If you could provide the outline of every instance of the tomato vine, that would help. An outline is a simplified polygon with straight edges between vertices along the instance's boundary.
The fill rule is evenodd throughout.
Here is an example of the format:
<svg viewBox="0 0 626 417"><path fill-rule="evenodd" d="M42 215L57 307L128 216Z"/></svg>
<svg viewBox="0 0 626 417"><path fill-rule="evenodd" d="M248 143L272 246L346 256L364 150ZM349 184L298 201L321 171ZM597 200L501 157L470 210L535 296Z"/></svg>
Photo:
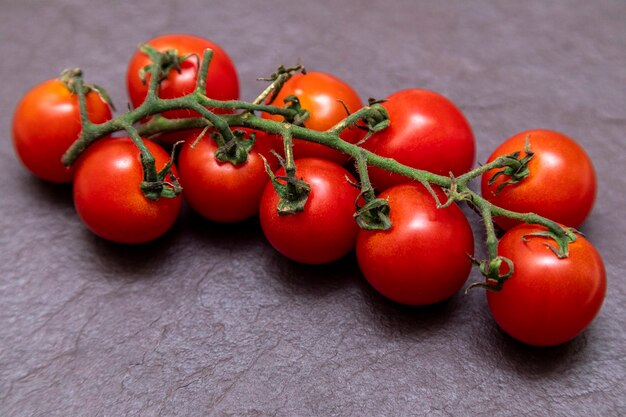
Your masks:
<svg viewBox="0 0 626 417"><path fill-rule="evenodd" d="M520 160L511 155L500 156L491 162L457 177L448 177L404 165L391 158L383 157L365 149L358 144L353 144L340 139L339 134L349 127L358 124L372 132L382 131L390 124L385 108L377 103L363 107L349 115L326 131L316 131L299 125L307 119L307 110L261 104L268 95L279 89L281 85L295 73L304 69L300 65L289 68L281 67L273 77L270 86L253 102L234 100L221 101L208 98L204 92L207 72L213 55L212 50L206 50L202 59L195 91L182 97L167 99L159 98L157 93L161 70L161 56L155 55L150 71L152 75L145 101L138 107L103 123L92 123L87 116L84 87L81 73L77 74L74 82L80 105L82 130L79 137L62 157L62 162L68 166L72 165L89 145L102 137L118 131L126 131L141 151L144 170L144 184L152 185L145 193L148 199L162 198L165 186L155 189L154 184L158 182L158 174L154 166L154 159L141 138L159 133L195 128L213 127L228 141L235 139L230 127L244 127L321 144L348 155L356 160L363 159L367 164L405 177L423 184L431 193L440 207L456 202L466 201L478 208L484 220L486 227L489 263L498 262L496 237L492 217L499 216L546 227L557 241L566 251L568 241L575 240L573 233L550 219L531 213L520 213L504 209L493 204L468 187L470 181L491 170L519 166ZM187 109L196 111L201 117L180 119L154 118L136 129L135 123L167 111ZM263 112L284 117L285 122L270 120L257 117L252 112ZM443 204L432 190L433 184L447 191L447 201ZM240 114L218 114L208 109L239 110ZM498 280L495 275L487 278Z"/></svg>
<svg viewBox="0 0 626 417"><path fill-rule="evenodd" d="M515 263L501 252L495 224L502 218L535 225L528 237L538 237L557 259L568 258L570 247L584 246L575 230L538 214L511 210L494 204L492 196L479 194L470 188L470 182L480 177L490 186L499 179L497 191L525 184L529 175L529 167L539 159L526 141L525 156L519 151L494 155L488 163L466 172L446 175L401 163L395 153L379 145L393 127L393 117L411 118L411 114L393 115L403 106L372 100L358 110L339 100L346 112L346 117L322 131L305 125L313 116L295 95L281 96L281 90L296 73L307 73L302 66L280 67L269 79L270 85L252 102L210 98L207 94L207 76L214 54L213 49L205 49L197 64L195 88L187 94L160 96L160 83L166 79L170 70L178 71L189 55L178 56L174 51L158 52L151 46L142 49L152 63L141 68L141 76L150 75L148 86L137 107L116 117L93 120L89 118L89 102L95 91L106 97L105 93L85 83L80 70L67 72L64 81L77 97L80 120L80 134L60 159L69 168L98 140L118 132L125 132L129 139L124 143L124 154L132 159L127 145L133 143L138 152L142 179L133 192L106 178L100 180L102 190L112 187L123 188L135 206L155 211L157 206L167 206L167 224L172 224L180 206L182 188L178 182L173 151L168 163L160 148L143 138L184 130L198 136L195 142L217 154L212 170L218 172L220 164L242 165L246 163L256 134L275 135L283 140L284 156L275 155L283 167L276 173L266 160L265 167L271 180L262 194L263 182L256 184L255 197L245 204L251 208L236 212L241 200L232 199L233 214L207 212L206 217L220 221L237 221L253 214L261 197L261 220L268 237L284 253L300 252L288 256L301 262L314 263L328 262L344 255L356 245L362 270L375 287L392 299L411 304L433 303L448 297L466 280L470 260L487 280L473 285L500 292L506 281L515 276ZM432 111L445 114L444 118L459 128L461 145L473 159L474 145L471 130L460 112L444 97L421 90L407 90L390 96L390 101L406 96L423 107L425 93L437 108L411 120L420 130ZM408 244L401 248L394 241L414 242L418 233L414 229L423 217L430 221L430 236L443 235L447 224L463 230L463 237L449 235L439 241L441 247L456 247L455 259L428 256L428 246ZM329 148L356 161L359 183L355 181L345 169L333 162L309 159L295 160L293 149L295 139ZM377 263L376 257L388 256L389 252L408 250L419 252L418 260L429 274L439 274L444 264L454 270L455 284L426 282L413 265L416 259L403 259L403 270L388 282L387 274L396 264L388 259ZM487 260L473 259L473 242L468 222L454 204L464 202L475 208L483 220L486 237ZM127 223L141 226L141 236L134 240L116 236L114 240L130 243L145 242L165 232L156 215L144 224L138 211ZM377 196L369 175L370 169L380 178L380 173L394 174L393 183L400 175L414 184ZM346 229L348 237L342 241L329 230L319 230L315 221L333 211L327 195L334 190L344 196L335 196L335 203L341 202L341 220L337 214L329 223L337 229ZM187 166L179 171L194 181L198 193L222 191L227 187L207 188L209 180L196 180L197 172ZM87 197L81 197L80 214L86 219L103 208ZM183 153L188 166L209 165L205 159L187 155L195 145L187 143ZM359 142L344 139L346 130L364 130ZM80 178L79 196L88 195L90 187L87 180ZM287 235L298 230L306 230L307 238L294 241ZM421 289L437 287L435 296L420 296ZM404 234L393 228L394 218L404 225ZM197 200L200 206L206 201L226 201L212 196ZM269 104L278 97L284 98L284 106ZM433 158L440 150L430 149L429 154L418 158ZM409 198L417 209L413 210L401 201ZM398 127L405 139L414 133ZM209 129L213 142L202 142ZM593 305L583 320L594 317ZM280 226L292 231L274 233ZM312 215L303 215L308 203ZM340 82L332 77L324 77L330 83ZM172 115L184 114L185 118L167 118ZM368 147L368 138L379 144ZM349 87L345 88L351 98L355 95ZM464 155L463 166L469 164L468 156ZM162 199L170 200L172 204L159 204ZM257 173L261 164L255 155ZM404 275L412 276L413 282L407 282ZM142 205L140 192L148 203ZM595 272L602 271L600 260ZM315 178L313 186L306 178Z"/></svg>

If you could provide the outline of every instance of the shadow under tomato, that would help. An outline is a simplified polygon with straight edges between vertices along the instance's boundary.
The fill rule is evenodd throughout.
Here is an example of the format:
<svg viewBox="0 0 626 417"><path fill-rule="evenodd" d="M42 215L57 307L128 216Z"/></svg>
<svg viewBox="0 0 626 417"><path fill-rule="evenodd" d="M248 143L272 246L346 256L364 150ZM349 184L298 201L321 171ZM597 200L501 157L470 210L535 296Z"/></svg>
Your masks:
<svg viewBox="0 0 626 417"><path fill-rule="evenodd" d="M186 212L181 222L190 235L188 237L202 244L202 246L215 246L223 248L231 248L234 250L245 250L245 248L260 242L263 238L258 219L256 216L243 221L231 223L220 223L211 221L203 217L187 207Z"/></svg>
<svg viewBox="0 0 626 417"><path fill-rule="evenodd" d="M271 271L270 275L282 289L299 297L322 297L347 287L357 280L358 272L354 253L350 253L340 259L330 263L318 265L312 265L295 262L285 257L271 247L269 243L265 242L267 252L262 265L267 271Z"/></svg>
<svg viewBox="0 0 626 417"><path fill-rule="evenodd" d="M47 182L36 177L27 172L23 172L13 179L15 188L21 190L20 192L27 195L32 199L35 200L37 205L48 204L55 208L65 209L73 207L72 184L60 184Z"/></svg>
<svg viewBox="0 0 626 417"><path fill-rule="evenodd" d="M210 221L190 210L188 214L183 220L187 242L205 252L207 257L218 256L230 256L239 269L258 276L276 291L292 297L306 299L323 297L343 288L356 279L357 270L354 255L350 254L339 260L325 265L308 265L292 261L282 255L271 246L264 236L257 216L237 223L218 223Z"/></svg>
<svg viewBox="0 0 626 417"><path fill-rule="evenodd" d="M86 256L93 256L95 261L99 264L104 276L111 280L129 282L156 279L160 276L166 276L175 270L178 261L176 256L177 248L183 232L180 216L171 229L156 240L142 244L122 244L109 241L96 235L84 227L84 240L89 250L85 250Z"/></svg>
<svg viewBox="0 0 626 417"><path fill-rule="evenodd" d="M385 297L376 291L360 274L359 278L357 282L358 287L363 297L363 301L369 315L384 328L394 328L408 333L423 332L431 329L435 330L444 326L452 317L457 310L462 307L463 301L461 300L462 294L457 294L449 298L438 303L422 306L414 306L401 304L393 301Z"/></svg>
<svg viewBox="0 0 626 417"><path fill-rule="evenodd" d="M587 345L587 338L585 331L572 340L555 346L544 347L532 346L521 342L510 336L497 326L493 319L484 320L483 335L480 350L488 349L492 352L496 352L502 358L498 362L500 368L509 368L522 378L532 379L561 373L574 368L576 364L585 353Z"/></svg>
<svg viewBox="0 0 626 417"><path fill-rule="evenodd" d="M409 306L396 303L382 296L367 283L359 269L354 251L334 262L321 265L308 265L289 260L273 249L269 243L265 242L268 250L263 259L263 267L283 291L293 294L297 297L316 298L325 297L337 292L346 292L345 303L355 303L350 309L357 309L370 323L379 323L380 327L404 333L411 333L442 326L460 306L459 295L454 296L447 300L429 306Z"/></svg>

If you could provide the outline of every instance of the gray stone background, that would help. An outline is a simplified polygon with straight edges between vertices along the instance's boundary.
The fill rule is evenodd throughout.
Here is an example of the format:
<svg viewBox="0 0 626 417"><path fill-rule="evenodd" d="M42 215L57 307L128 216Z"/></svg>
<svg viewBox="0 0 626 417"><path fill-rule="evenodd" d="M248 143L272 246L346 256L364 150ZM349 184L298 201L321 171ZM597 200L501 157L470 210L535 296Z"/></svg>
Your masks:
<svg viewBox="0 0 626 417"><path fill-rule="evenodd" d="M582 1L262 1L0 1L0 177L0 416L323 416L492 415L609 416L626 414L625 262L624 171L626 148L626 1L617 0ZM153 244L133 248L110 244L89 234L74 213L70 188L42 183L26 172L15 159L10 138L11 117L16 102L29 88L71 66L82 66L89 80L106 86L120 109L125 108L125 65L137 44L168 31L194 33L216 41L229 52L239 70L243 98L252 99L264 86L254 79L301 58L308 68L332 73L352 84L365 100L410 87L433 88L455 101L471 121L477 141L477 162L484 161L498 143L518 131L539 127L560 130L577 139L593 158L600 178L597 205L582 230L605 257L609 283L607 298L599 316L582 335L570 343L546 350L521 345L500 332L489 316L483 294L478 290L430 308L412 309L389 303L374 292L360 276L353 255L326 267L299 266L282 258L265 242L256 220L233 226L216 226L186 210L172 231ZM477 238L483 232L473 218Z"/></svg>

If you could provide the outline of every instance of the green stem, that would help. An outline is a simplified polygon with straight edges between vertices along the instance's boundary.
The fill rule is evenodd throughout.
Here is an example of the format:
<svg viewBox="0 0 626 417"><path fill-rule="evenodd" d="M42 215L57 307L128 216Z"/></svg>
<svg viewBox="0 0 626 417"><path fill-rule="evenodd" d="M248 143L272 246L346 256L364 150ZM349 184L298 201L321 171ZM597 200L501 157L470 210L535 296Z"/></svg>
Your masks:
<svg viewBox="0 0 626 417"><path fill-rule="evenodd" d="M143 173L143 180L140 186L146 197L151 200L156 201L160 197L163 186L159 180L158 174L155 163L155 158L146 146L143 140L139 135L137 131L133 126L129 124L124 127L130 138L140 151L140 157Z"/></svg>
<svg viewBox="0 0 626 417"><path fill-rule="evenodd" d="M158 134L183 130L210 127L214 126L209 121L201 117L180 119L168 119L160 115L156 115L144 124L136 128L142 137L150 137Z"/></svg>
<svg viewBox="0 0 626 417"><path fill-rule="evenodd" d="M357 122L367 120L368 118L375 120L382 121L384 124L378 127L369 127L375 130L380 130L388 125L388 118L386 110L382 106L377 105L373 106L366 106L349 115L345 118L326 131L335 135L339 135L341 132L349 127L356 125Z"/></svg>
<svg viewBox="0 0 626 417"><path fill-rule="evenodd" d="M483 204L479 207L482 216L486 234L486 245L487 249L488 259L491 260L495 259L498 255L498 241L491 212L491 207L487 204Z"/></svg>
<svg viewBox="0 0 626 417"><path fill-rule="evenodd" d="M265 161L266 170L272 182L274 188L279 197L277 208L278 214L282 216L287 215L293 215L303 211L305 206L311 189L310 185L303 180L296 177L296 168L293 157L292 144L291 125L285 124L281 124L283 127L281 133L283 137L284 147L286 158L284 159L277 155L286 172L285 176L276 176L271 170L269 164Z"/></svg>
<svg viewBox="0 0 626 417"><path fill-rule="evenodd" d="M271 78L267 79L262 78L259 80L271 80L272 82L251 104L259 104L263 102L273 93L281 88L288 79L292 77L293 73L300 71L304 71L304 67L301 65L297 65L293 67L284 68L286 67L280 67L277 73L273 74Z"/></svg>
<svg viewBox="0 0 626 417"><path fill-rule="evenodd" d="M375 199L376 197L374 189L370 181L368 171L367 163L367 159L365 155L361 152L356 159L356 163L357 169L359 176L361 188L361 195L364 199L366 203L371 201Z"/></svg>
<svg viewBox="0 0 626 417"><path fill-rule="evenodd" d="M152 104L153 102L157 100L157 93L158 87L160 83L161 77L161 67L163 59L163 55L159 53L152 56L153 63L151 67L151 76L149 85L146 97L144 103Z"/></svg>
<svg viewBox="0 0 626 417"><path fill-rule="evenodd" d="M78 98L79 106L79 111L81 122L82 129L84 129L90 125L91 121L89 120L86 102L85 90L81 73L77 73L79 74L75 78L75 87Z"/></svg>
<svg viewBox="0 0 626 417"><path fill-rule="evenodd" d="M354 218L361 229L368 230L387 230L391 228L392 224L389 217L390 213L390 207L388 201L380 198L376 198L375 191L370 182L368 171L367 159L363 151L356 157L356 163L360 181L361 191L355 202L356 210Z"/></svg>
<svg viewBox="0 0 626 417"><path fill-rule="evenodd" d="M152 103L145 103L134 110L102 124L87 124L80 137L64 155L63 162L67 165L71 165L85 148L100 137L105 136L120 130L125 130L127 126L154 114L169 110L185 108L195 110L205 118L196 118L171 120L163 118L156 118L138 129L138 134L144 136L160 132L202 127L212 124L222 132L226 132L229 127L247 127L270 133L283 135L287 133L292 137L324 145L357 159L361 155L368 164L422 183L428 183L449 189L453 183L451 178L406 166L390 158L385 158L339 138L335 131L343 129L348 124L341 122L328 131L319 132L303 127L261 118L249 114L243 115L217 115L206 109L205 105L215 108L237 108L238 104L242 110L251 109L277 114L291 114L288 109L282 109L274 106L256 105L247 102L229 101L224 102L212 100L199 99L195 94L175 99L159 99ZM489 205L492 215L508 217L522 222L539 224L560 235L564 234L563 230L557 223L533 213L517 213L493 205L468 188L467 182L494 168L506 166L504 158L499 158L494 161L469 172L457 178L457 194L467 194L467 199L475 203L480 202ZM356 120L379 112L375 105L365 107L349 116L350 120Z"/></svg>
<svg viewBox="0 0 626 417"><path fill-rule="evenodd" d="M357 145L346 142L330 131L320 132L294 125L289 125L292 137L324 145L333 149L335 149L356 159L362 154L369 165L378 167L404 176L419 181L426 181L444 187L449 187L451 183L451 179L447 177L431 173L427 171L415 169L399 163L393 159L382 157L369 151L364 149ZM231 125L243 126L272 133L282 134L285 128L283 123L263 119L255 118L238 119L232 118ZM372 111L372 108L364 108L363 112Z"/></svg>
<svg viewBox="0 0 626 417"><path fill-rule="evenodd" d="M502 208L493 204L467 187L463 185L465 196L463 199L468 201L478 207L485 218L486 211L490 214L489 218L496 216L501 217L506 217L524 223L540 225L544 227L557 236L565 239L570 238L574 235L567 229L562 227L556 222L545 217L530 212L524 213L516 212ZM486 224L486 229L490 226Z"/></svg>
<svg viewBox="0 0 626 417"><path fill-rule="evenodd" d="M171 99L161 99L156 94L160 70L160 56L153 61L150 89L153 94L137 108L104 123L94 124L88 121L82 82L78 74L77 81L83 128L80 136L62 158L64 164L71 165L88 146L99 138L121 130L126 130L142 151L145 161L151 162L142 146L140 137L163 132L200 127L214 126L228 142L233 136L231 127L246 127L269 133L282 135L285 140L286 166L287 175L295 175L291 146L292 137L321 144L346 154L363 164L380 168L389 172L398 174L423 184L435 185L450 190L450 199L456 201L468 200L478 207L485 217L490 257L497 253L491 216L501 216L528 223L532 223L544 226L556 235L565 239L571 232L562 228L555 222L533 213L518 213L495 206L468 188L468 182L495 168L501 168L520 163L513 158L502 157L462 175L456 179L409 167L389 158L383 157L361 148L358 144L352 144L342 140L338 135L345 129L362 121L371 133L385 128L389 123L386 111L379 103L364 107L353 113L327 131L318 132L293 124L264 119L254 116L251 112L263 112L282 116L286 119L296 119L302 116L302 110L279 107L261 103L289 77L291 69L278 75L272 84L252 103L237 100L223 101L210 99L204 95L205 80L212 51L206 50L202 61L196 90L187 96ZM137 129L132 127L135 123L168 110L188 109L197 111L202 117L196 118L170 120L163 117L157 117ZM237 110L243 113L218 115L207 109ZM147 183L154 177L154 169L147 164L145 173Z"/></svg>
<svg viewBox="0 0 626 417"><path fill-rule="evenodd" d="M213 51L210 49L205 49L201 63L200 71L198 73L197 77L195 93L199 95L204 95L206 92L206 81L210 62L213 56Z"/></svg>
<svg viewBox="0 0 626 417"><path fill-rule="evenodd" d="M144 181L153 182L158 180L157 172L155 166L155 161L154 157L147 147L135 128L131 125L126 125L125 128L130 138L140 151L142 164L144 168Z"/></svg>
<svg viewBox="0 0 626 417"><path fill-rule="evenodd" d="M285 125L281 133L282 134L284 151L285 159L285 164L284 166L287 177L294 178L296 173L296 167L294 162L293 149L293 145L291 129L291 125Z"/></svg>
<svg viewBox="0 0 626 417"><path fill-rule="evenodd" d="M225 142L228 142L234 139L233 133L230 129L228 122L208 109L197 103L193 103L188 109L194 110L202 115L222 136Z"/></svg>

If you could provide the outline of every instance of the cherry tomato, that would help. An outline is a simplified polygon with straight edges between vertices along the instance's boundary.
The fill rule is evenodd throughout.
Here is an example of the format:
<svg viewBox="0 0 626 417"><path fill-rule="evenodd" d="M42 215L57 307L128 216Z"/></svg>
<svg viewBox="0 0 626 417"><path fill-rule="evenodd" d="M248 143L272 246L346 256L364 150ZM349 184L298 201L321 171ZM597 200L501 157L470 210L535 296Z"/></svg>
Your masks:
<svg viewBox="0 0 626 417"><path fill-rule="evenodd" d="M385 231L373 231L361 230L357 238L356 253L359 266L367 281L382 295L398 303L413 305L424 305L436 303L448 298L460 289L468 278L471 268L471 262L468 255L473 255L474 246L472 230L467 219L456 204L438 209L432 195L421 184L402 184L388 189L378 196L389 201L392 228ZM441 201L445 201L445 196L441 190L436 190Z"/></svg>
<svg viewBox="0 0 626 417"><path fill-rule="evenodd" d="M286 82L272 104L283 107L286 96L294 95L299 99L301 107L309 111L309 118L304 122L305 127L318 131L324 131L330 128L348 116L346 110L340 101L342 101L350 112L354 112L362 107L362 103L357 93L345 82L329 74L321 72L309 72L305 74L296 74ZM349 158L340 152L322 145L297 139L293 139L293 146L295 158L305 158L312 157L328 159L341 164L346 162ZM364 131L352 126L340 134L341 138L351 143L357 143L364 135ZM284 119L280 116L263 113L263 118L279 121ZM282 138L276 137L277 143L276 148L282 151Z"/></svg>
<svg viewBox="0 0 626 417"><path fill-rule="evenodd" d="M495 150L488 160L489 163L500 156L520 151L520 159L527 155L524 151L526 139L529 139L531 151L535 153L528 164L529 176L517 183L504 186L500 193L496 194L498 186L511 178L504 175L499 176L493 184L489 185L489 181L498 170L491 170L483 175L481 184L483 196L492 203L503 208L519 212L532 212L571 227L579 227L591 211L595 200L596 190L596 177L592 162L585 152L575 141L560 133L548 130L529 130L515 135L508 139ZM520 223L507 218L495 218L496 223L504 229L508 229Z"/></svg>
<svg viewBox="0 0 626 417"><path fill-rule="evenodd" d="M13 119L13 141L16 152L25 167L37 176L44 180L58 183L72 182L73 169L65 167L61 162L61 158L65 152L78 137L81 130L78 96L70 92L69 88L57 78L43 82L32 89L22 98L17 107ZM88 116L93 123L102 123L112 118L110 107L100 96L96 91L92 90L86 94L86 101Z"/></svg>
<svg viewBox="0 0 626 417"><path fill-rule="evenodd" d="M235 66L225 51L218 45L208 40L196 36L181 34L170 34L157 37L146 43L160 52L164 52L168 50L176 50L179 56L191 55L180 63L180 71L171 69L164 80L160 82L159 94L160 98L177 98L195 91L198 70L205 49L211 49L214 53L208 70L206 82L206 95L210 98L218 100L233 100L239 98L239 84ZM145 84L141 79L139 73L143 68L152 64L151 59L143 51L137 50L129 62L127 74L127 86L132 106L137 107L146 99L151 74L147 73ZM197 113L189 110L177 110L163 113L164 117L173 118L195 117Z"/></svg>
<svg viewBox="0 0 626 417"><path fill-rule="evenodd" d="M449 100L436 92L418 89L409 89L394 93L382 104L388 112L390 123L389 127L373 135L364 143L363 147L381 156L388 157L408 166L447 176L451 173L457 176L469 171L473 165L475 154L475 143L470 125L460 110ZM381 191L399 183L408 182L407 178L372 166L370 173L370 178L374 186Z"/></svg>
<svg viewBox="0 0 626 417"><path fill-rule="evenodd" d="M258 213L261 196L269 179L268 175L265 171L264 164L259 152L269 159L268 153L263 149L268 147L262 140L257 140L248 155L248 160L242 164L234 165L229 162L221 162L215 156L218 146L208 133L192 148L193 139L186 141L179 156L178 165L185 198L196 212L210 220L220 222L234 222L243 220ZM196 137L199 132L195 132L192 136ZM251 131L246 128L247 135Z"/></svg>
<svg viewBox="0 0 626 417"><path fill-rule="evenodd" d="M310 264L318 264L327 263L341 258L353 249L356 237L359 229L353 217L356 199L360 192L347 182L347 178L354 181L353 177L341 166L331 161L314 158L306 158L295 161L298 177L310 184L311 190L303 211L292 215L279 215L277 209L279 198L271 182L267 185L261 199L260 208L260 219L263 232L272 246L286 257L298 262ZM286 174L282 168L276 172L277 177Z"/></svg>
<svg viewBox="0 0 626 417"><path fill-rule="evenodd" d="M129 138L110 138L101 140L90 146L77 163L73 191L75 207L80 217L88 228L101 237L114 242L130 244L144 243L155 239L165 233L174 223L180 211L182 197L168 198L161 197L156 202L146 198L140 188L143 176L139 150ZM161 148L153 142L145 141L147 148L155 158L157 170L162 169L169 160L169 155ZM174 167L172 171L176 174Z"/></svg>
<svg viewBox="0 0 626 417"><path fill-rule="evenodd" d="M605 297L606 287L606 273L601 257L595 249L584 237L580 236L569 246L569 257L560 260L547 245L555 245L554 240L545 237L529 236L524 240L524 236L546 229L538 226L524 224L509 230L500 240L498 248L499 255L513 260L514 268L513 275L504 283L501 292L488 291L487 296L489 307L496 322L504 331L516 339L531 345L542 346L556 345L572 339L586 328L597 314Z"/></svg>

